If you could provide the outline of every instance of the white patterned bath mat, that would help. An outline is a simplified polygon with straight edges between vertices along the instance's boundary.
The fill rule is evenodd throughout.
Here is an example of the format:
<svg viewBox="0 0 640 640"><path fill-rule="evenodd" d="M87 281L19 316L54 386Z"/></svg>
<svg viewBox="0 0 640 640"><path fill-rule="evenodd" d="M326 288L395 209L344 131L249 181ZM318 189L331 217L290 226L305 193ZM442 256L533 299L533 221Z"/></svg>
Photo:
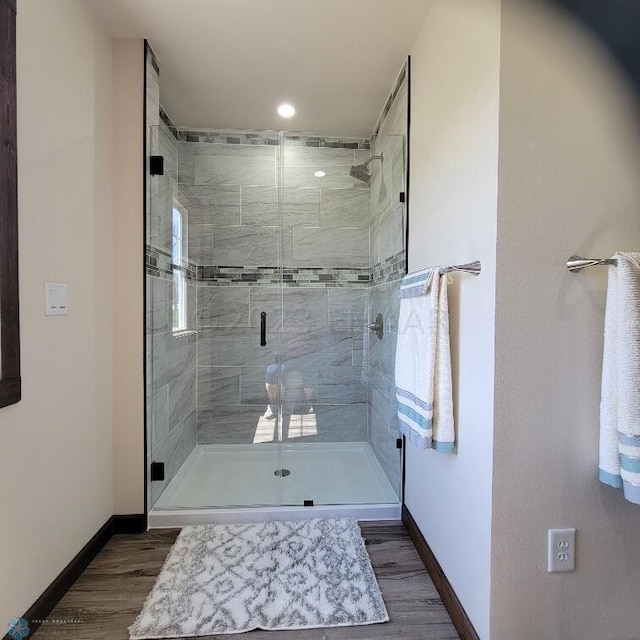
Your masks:
<svg viewBox="0 0 640 640"><path fill-rule="evenodd" d="M270 521L258 524L191 526L183 529L171 550L160 575L139 616L129 630L131 640L187 637L239 633L255 629L284 630L371 624L385 622L389 619L357 522L352 519L315 519L289 522Z"/></svg>

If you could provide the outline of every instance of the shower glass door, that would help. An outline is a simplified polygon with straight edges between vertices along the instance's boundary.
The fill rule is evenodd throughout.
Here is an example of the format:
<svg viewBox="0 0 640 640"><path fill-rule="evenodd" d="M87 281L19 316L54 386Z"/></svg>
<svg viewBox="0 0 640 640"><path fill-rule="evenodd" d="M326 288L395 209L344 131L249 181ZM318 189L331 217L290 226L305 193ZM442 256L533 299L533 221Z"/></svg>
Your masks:
<svg viewBox="0 0 640 640"><path fill-rule="evenodd" d="M278 506L279 502L279 453L281 434L279 399L273 390L279 360L281 315L281 236L278 207L279 132L228 132L172 130L162 122L149 130L149 155L163 155L164 172L148 175L147 264L147 412L149 476L152 462L163 464L164 478L150 481L149 504L159 509L218 507Z"/></svg>
<svg viewBox="0 0 640 640"><path fill-rule="evenodd" d="M282 258L280 399L281 403L280 499L282 505L312 505L390 503L398 502L398 491L382 468L381 458L391 468L391 478L399 478L400 454L394 438L372 440L370 427L369 355L371 335L367 327L371 318L371 231L376 221L372 219L371 186L397 188L391 183L390 160L383 178L383 164L372 155L369 140L283 134L280 150L281 166L279 185L281 253ZM388 415L392 402L387 389L384 415L377 418L385 424L385 434L394 432L395 415ZM391 305L390 289L386 287L387 298L375 308L389 321ZM392 330L385 338L386 355L394 356L395 336ZM403 246L402 221L396 242ZM403 213L396 210L383 212L390 216ZM380 444L383 455L375 448Z"/></svg>
<svg viewBox="0 0 640 640"><path fill-rule="evenodd" d="M404 189L404 136L380 136L375 141L262 131L173 130L162 121L149 130L149 152L164 157L164 172L148 174L147 265L147 408L149 476L152 462L163 465L164 478L150 480L149 504L159 509L398 503L401 451L397 449L393 373L400 262L403 266L404 211L398 196ZM381 313L385 328L380 337L366 327Z"/></svg>
<svg viewBox="0 0 640 640"><path fill-rule="evenodd" d="M197 452L205 488L199 498L199 506L230 507L277 506L279 502L281 415L277 390L280 358L281 308L281 228L279 220L279 171L281 135L275 131L207 132L183 132L184 141L179 142L182 167L180 175L180 193L190 213L190 248L198 269L197 283L198 437Z"/></svg>
<svg viewBox="0 0 640 640"><path fill-rule="evenodd" d="M146 275L146 398L148 500L150 505L172 506L184 502L191 503L199 501L198 491L186 492L172 482L185 468L185 461L193 459L197 440L196 276L195 266L189 252L189 210L179 191L178 139L156 115L155 121L147 129L147 160Z"/></svg>

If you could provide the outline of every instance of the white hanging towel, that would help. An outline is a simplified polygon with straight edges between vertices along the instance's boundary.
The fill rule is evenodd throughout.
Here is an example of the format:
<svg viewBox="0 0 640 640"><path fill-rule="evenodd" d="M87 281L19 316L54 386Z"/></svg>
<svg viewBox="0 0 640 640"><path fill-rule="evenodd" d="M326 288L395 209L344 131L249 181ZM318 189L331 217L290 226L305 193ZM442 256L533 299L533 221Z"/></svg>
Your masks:
<svg viewBox="0 0 640 640"><path fill-rule="evenodd" d="M600 426L599 476L602 482L617 488L623 488L625 498L632 503L640 504L640 253L618 253L614 256L617 260L617 266L609 266L607 297L606 302Z"/></svg>
<svg viewBox="0 0 640 640"><path fill-rule="evenodd" d="M425 449L430 447L441 452L453 452L455 437L453 410L447 288L447 277L442 267L433 267L406 275L402 280L395 371L396 393L400 430L416 447Z"/></svg>

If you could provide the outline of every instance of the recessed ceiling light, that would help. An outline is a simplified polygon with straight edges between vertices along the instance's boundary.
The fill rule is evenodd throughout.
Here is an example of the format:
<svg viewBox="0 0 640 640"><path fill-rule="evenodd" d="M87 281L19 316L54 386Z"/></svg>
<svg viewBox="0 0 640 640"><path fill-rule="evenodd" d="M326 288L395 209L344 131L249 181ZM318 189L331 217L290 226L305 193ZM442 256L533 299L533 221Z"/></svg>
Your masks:
<svg viewBox="0 0 640 640"><path fill-rule="evenodd" d="M321 178L326 176L326 174L324 171L319 170L318 172L317 170L314 174L315 177Z"/></svg>
<svg viewBox="0 0 640 640"><path fill-rule="evenodd" d="M295 113L295 108L290 104L285 103L280 105L277 110L279 115L284 118L291 118Z"/></svg>

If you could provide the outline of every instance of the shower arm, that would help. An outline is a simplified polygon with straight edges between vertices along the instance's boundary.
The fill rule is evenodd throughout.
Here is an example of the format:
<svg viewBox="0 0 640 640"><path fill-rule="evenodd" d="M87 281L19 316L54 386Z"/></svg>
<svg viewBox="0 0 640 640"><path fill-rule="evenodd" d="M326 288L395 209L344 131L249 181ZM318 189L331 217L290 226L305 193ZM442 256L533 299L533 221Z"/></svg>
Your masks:
<svg viewBox="0 0 640 640"><path fill-rule="evenodd" d="M380 153L382 154L375 156L372 157L364 163L364 166L367 167L371 162L375 160L381 160L379 161L383 162L383 152Z"/></svg>

